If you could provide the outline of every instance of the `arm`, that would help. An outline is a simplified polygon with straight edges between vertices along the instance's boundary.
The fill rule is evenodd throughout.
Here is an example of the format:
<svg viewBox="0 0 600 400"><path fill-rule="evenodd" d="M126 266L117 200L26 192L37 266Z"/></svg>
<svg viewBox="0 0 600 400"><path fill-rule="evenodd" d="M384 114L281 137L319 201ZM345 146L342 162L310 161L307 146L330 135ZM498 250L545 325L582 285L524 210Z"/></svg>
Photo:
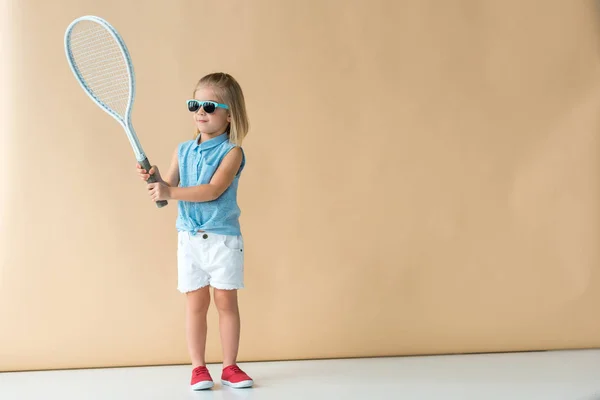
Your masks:
<svg viewBox="0 0 600 400"><path fill-rule="evenodd" d="M225 190L231 185L242 163L242 151L239 147L235 147L225 156L209 183L190 187L169 187L168 199L181 200L191 202L202 202L213 201L220 197Z"/></svg>
<svg viewBox="0 0 600 400"><path fill-rule="evenodd" d="M139 175L142 180L147 181L151 173L154 174L156 181L155 183L146 184L152 201L165 200L169 198L163 195L168 192L170 188L179 184L180 177L179 175L178 154L177 147L173 154L170 166L166 174L166 179L162 178L162 177L157 166L152 166L148 172L137 163L136 167Z"/></svg>
<svg viewBox="0 0 600 400"><path fill-rule="evenodd" d="M166 175L167 179L163 179L159 170L157 166L152 166L149 171L144 170L138 162L136 165L137 170L140 177L143 181L147 181L150 175L154 173L157 183L161 183L165 185L171 187L179 185L179 170L177 149L175 149L172 158L171 163Z"/></svg>
<svg viewBox="0 0 600 400"><path fill-rule="evenodd" d="M163 181L167 186L172 187L177 187L179 184L180 178L179 174L178 155L177 147L173 153L171 163L166 175L166 177Z"/></svg>

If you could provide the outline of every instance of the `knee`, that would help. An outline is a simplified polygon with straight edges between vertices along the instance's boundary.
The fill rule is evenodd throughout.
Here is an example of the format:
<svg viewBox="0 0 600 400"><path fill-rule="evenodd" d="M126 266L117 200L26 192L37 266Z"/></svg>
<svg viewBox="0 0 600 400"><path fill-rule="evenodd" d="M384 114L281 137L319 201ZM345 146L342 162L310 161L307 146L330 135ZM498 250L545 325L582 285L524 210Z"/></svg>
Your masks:
<svg viewBox="0 0 600 400"><path fill-rule="evenodd" d="M208 311L210 303L210 296L207 290L206 293L198 293L188 294L187 304L189 312L195 314L206 314Z"/></svg>
<svg viewBox="0 0 600 400"><path fill-rule="evenodd" d="M238 313L237 291L216 290L214 296L215 304L217 309L219 313Z"/></svg>

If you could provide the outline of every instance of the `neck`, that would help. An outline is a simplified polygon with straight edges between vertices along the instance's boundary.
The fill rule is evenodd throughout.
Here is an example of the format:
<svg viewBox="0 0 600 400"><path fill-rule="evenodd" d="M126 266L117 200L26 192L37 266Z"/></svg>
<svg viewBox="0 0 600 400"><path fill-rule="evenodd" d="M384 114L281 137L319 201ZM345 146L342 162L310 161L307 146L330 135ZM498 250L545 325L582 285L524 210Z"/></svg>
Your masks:
<svg viewBox="0 0 600 400"><path fill-rule="evenodd" d="M200 132L198 143L204 142L219 136L226 132L226 130L222 130L222 131L214 133L208 133Z"/></svg>

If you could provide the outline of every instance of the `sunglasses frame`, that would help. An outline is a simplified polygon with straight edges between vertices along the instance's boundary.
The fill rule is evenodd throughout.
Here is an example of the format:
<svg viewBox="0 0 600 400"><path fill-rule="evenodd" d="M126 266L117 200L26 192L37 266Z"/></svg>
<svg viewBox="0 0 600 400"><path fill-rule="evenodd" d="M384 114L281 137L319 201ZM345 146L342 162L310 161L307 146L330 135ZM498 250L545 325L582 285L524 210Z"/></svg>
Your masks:
<svg viewBox="0 0 600 400"><path fill-rule="evenodd" d="M210 104L214 106L216 112L216 108L218 108L229 109L229 108L226 104L222 104L217 102L211 101L202 101L195 99L190 99L186 101L187 108L188 106L188 111L195 113L196 112L200 110L200 108L204 108L205 103L206 104ZM199 104L199 108L194 111L190 110L190 104L194 102Z"/></svg>

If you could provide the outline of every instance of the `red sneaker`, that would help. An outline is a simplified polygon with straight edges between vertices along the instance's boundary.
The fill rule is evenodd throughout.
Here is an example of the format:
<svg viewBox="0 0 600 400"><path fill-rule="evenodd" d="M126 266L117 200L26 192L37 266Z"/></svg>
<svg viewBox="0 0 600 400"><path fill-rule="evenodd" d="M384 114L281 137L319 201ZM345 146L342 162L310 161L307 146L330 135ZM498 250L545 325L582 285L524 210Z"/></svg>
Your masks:
<svg viewBox="0 0 600 400"><path fill-rule="evenodd" d="M222 384L235 388L245 388L253 386L254 382L249 376L236 365L236 364L225 367L223 370L221 378Z"/></svg>
<svg viewBox="0 0 600 400"><path fill-rule="evenodd" d="M191 390L200 390L209 389L213 387L214 383L210 374L206 366L200 366L193 369L192 373L191 384Z"/></svg>

